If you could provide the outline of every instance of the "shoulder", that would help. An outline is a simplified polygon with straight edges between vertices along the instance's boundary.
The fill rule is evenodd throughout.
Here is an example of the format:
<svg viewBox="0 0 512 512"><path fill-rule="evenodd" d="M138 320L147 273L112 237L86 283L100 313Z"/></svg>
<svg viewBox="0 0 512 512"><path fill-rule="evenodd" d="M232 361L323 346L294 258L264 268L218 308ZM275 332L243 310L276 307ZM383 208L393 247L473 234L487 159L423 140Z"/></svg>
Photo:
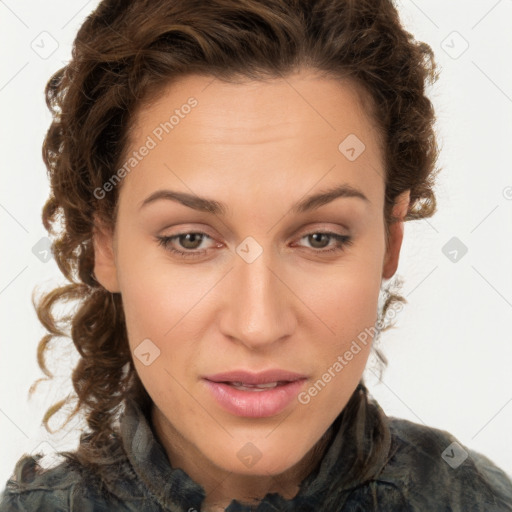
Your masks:
<svg viewBox="0 0 512 512"><path fill-rule="evenodd" d="M65 461L52 468L44 469L38 464L39 456L23 456L18 460L12 475L9 479L0 497L0 512L20 510L39 510L60 511L69 510L70 495L80 479L80 474Z"/></svg>
<svg viewBox="0 0 512 512"><path fill-rule="evenodd" d="M44 469L39 463L41 456L23 456L17 462L12 475L0 495L0 512L29 511L42 510L52 512L60 512L78 510L85 512L118 510L137 510L136 506L140 504L141 498L135 485L131 485L127 479L121 476L124 472L122 467L113 467L108 470L112 478L107 482L93 471L84 467L73 457L73 453L60 453L63 460L56 465ZM129 503L134 503L135 508L130 509Z"/></svg>
<svg viewBox="0 0 512 512"><path fill-rule="evenodd" d="M512 511L512 482L509 476L484 455L473 450L460 443L450 432L399 418L388 417L391 436L391 448L388 462L377 479L381 482L393 485L401 489L406 502L410 503L414 510L435 509L440 506L447 510L500 511Z"/></svg>

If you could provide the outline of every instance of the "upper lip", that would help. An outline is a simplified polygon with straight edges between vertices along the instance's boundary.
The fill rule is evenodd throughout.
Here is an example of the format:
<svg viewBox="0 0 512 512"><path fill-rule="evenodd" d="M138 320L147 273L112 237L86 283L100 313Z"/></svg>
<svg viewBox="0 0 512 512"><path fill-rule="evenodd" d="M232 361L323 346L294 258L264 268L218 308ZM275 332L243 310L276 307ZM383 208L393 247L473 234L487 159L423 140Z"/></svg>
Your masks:
<svg viewBox="0 0 512 512"><path fill-rule="evenodd" d="M300 374L293 372L280 369L272 369L256 373L243 370L237 370L209 375L205 376L204 378L210 381L217 382L240 382L246 384L263 384L284 381L293 381L305 379L305 375Z"/></svg>

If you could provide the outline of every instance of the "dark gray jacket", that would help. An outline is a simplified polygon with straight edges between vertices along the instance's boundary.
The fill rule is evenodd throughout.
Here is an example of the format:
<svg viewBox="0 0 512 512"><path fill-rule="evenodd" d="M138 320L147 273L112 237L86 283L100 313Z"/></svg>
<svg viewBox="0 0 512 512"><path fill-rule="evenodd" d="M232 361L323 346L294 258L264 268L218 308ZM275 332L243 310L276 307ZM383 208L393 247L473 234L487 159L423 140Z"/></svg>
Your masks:
<svg viewBox="0 0 512 512"><path fill-rule="evenodd" d="M289 501L278 494L269 494L256 506L244 505L234 499L225 512L274 512L281 511L360 512L364 511L395 512L407 511L422 512L499 512L512 511L512 483L509 477L486 457L462 445L448 432L394 417L387 417L375 401L367 397L365 387L358 386L351 400L358 394L361 402L349 415L341 413L332 425L333 433L322 459L302 483L298 495ZM0 499L0 512L17 511L56 511L89 512L112 511L154 512L161 511L184 512L199 512L206 492L181 469L172 467L148 420L149 416L134 401L127 401L120 422L118 442L120 456L105 462L102 472L87 470L70 455L56 466L42 471L35 458L25 457L20 459ZM353 478L355 463L371 460L358 480ZM376 425L381 429L376 436Z"/></svg>

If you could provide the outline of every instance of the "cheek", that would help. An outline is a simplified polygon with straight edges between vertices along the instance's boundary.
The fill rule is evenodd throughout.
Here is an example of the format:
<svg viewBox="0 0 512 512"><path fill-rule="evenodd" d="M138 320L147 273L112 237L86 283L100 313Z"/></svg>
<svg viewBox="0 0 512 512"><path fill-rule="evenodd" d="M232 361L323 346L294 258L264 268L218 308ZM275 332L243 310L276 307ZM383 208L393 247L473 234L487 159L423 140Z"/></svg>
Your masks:
<svg viewBox="0 0 512 512"><path fill-rule="evenodd" d="M199 303L214 283L215 276L207 278L191 268L187 270L170 263L160 248L156 249L147 244L144 248L142 244L129 245L129 239L125 239L123 245L119 244L119 257L118 261L119 277L129 343L138 374L153 398L172 388L175 397L181 390L172 377L175 376L179 381L183 381L182 373L185 369L190 370L197 364L199 349L200 327L207 323ZM150 356L138 357L149 352Z"/></svg>
<svg viewBox="0 0 512 512"><path fill-rule="evenodd" d="M325 322L324 326L319 323L315 339L319 340L311 356L315 359L318 372L310 384L298 398L305 411L309 412L312 422L319 421L323 425L331 423L347 402L363 373L371 350L377 317L379 282L368 274L365 281L355 275L345 277L325 292L321 302L321 319ZM325 332L322 336L317 333ZM329 332L325 326L329 325Z"/></svg>
<svg viewBox="0 0 512 512"><path fill-rule="evenodd" d="M302 294L315 289L313 301L311 307L322 321L316 322L316 333L312 337L318 341L312 355L318 362L316 379L302 397L302 403L311 411L328 422L332 420L348 400L350 395L362 376L370 353L377 319L379 294L381 283L381 265L379 248L373 247L375 252L360 248L352 253L332 272L329 280L323 281L321 286L313 279L303 282Z"/></svg>
<svg viewBox="0 0 512 512"><path fill-rule="evenodd" d="M354 277L353 283L345 280L342 287L326 301L325 323L330 327L331 331L328 336L323 336L323 341L317 349L317 356L323 363L320 368L320 372L327 372L330 368L330 375L323 373L322 380L327 383L333 381L329 385L334 394L339 398L339 391L346 387L348 383L355 383L359 380L364 368L371 349L372 340L375 333L375 323L377 319L378 297L378 287L372 282L362 282Z"/></svg>
<svg viewBox="0 0 512 512"><path fill-rule="evenodd" d="M204 288L199 278L191 272L185 272L177 266L170 263L166 258L164 250L158 246L157 242L145 238L141 240L127 233L120 232L118 250L119 257L117 262L118 276L122 297L129 337L135 344L139 338L153 337L157 340L164 339L164 335L176 324L197 301L197 297Z"/></svg>
<svg viewBox="0 0 512 512"><path fill-rule="evenodd" d="M358 335L361 331L374 325L377 319L379 294L381 285L380 272L380 267L372 260L361 258L357 255L353 257L351 261L347 260L325 280L318 281L318 279L301 280L301 292L303 297L307 297L312 309L324 323L320 322L318 328L323 327L328 349L344 344Z"/></svg>
<svg viewBox="0 0 512 512"><path fill-rule="evenodd" d="M192 283L169 265L148 265L144 258L137 258L135 250L130 256L119 262L122 278L120 283L128 338L136 370L145 388L156 403L160 400L173 404L173 411L179 415L191 415L182 404L189 404L179 383L184 381L182 371L193 367L197 358L197 346L193 341L197 335L193 332L194 324L190 322L190 312L204 288L198 281Z"/></svg>

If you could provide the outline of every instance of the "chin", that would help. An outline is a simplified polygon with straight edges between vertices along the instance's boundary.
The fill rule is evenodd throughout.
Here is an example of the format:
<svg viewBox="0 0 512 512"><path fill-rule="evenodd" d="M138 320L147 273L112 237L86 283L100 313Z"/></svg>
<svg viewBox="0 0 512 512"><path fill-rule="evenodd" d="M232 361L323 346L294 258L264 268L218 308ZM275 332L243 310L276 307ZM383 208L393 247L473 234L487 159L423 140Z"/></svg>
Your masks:
<svg viewBox="0 0 512 512"><path fill-rule="evenodd" d="M283 473L301 461L308 452L305 447L303 451L296 444L290 447L289 451L280 443L240 441L234 441L231 447L224 446L222 451L211 454L209 458L219 467L228 472L250 476L261 476L278 475ZM234 457L226 457L228 452L234 453ZM203 453L208 456L208 450Z"/></svg>

